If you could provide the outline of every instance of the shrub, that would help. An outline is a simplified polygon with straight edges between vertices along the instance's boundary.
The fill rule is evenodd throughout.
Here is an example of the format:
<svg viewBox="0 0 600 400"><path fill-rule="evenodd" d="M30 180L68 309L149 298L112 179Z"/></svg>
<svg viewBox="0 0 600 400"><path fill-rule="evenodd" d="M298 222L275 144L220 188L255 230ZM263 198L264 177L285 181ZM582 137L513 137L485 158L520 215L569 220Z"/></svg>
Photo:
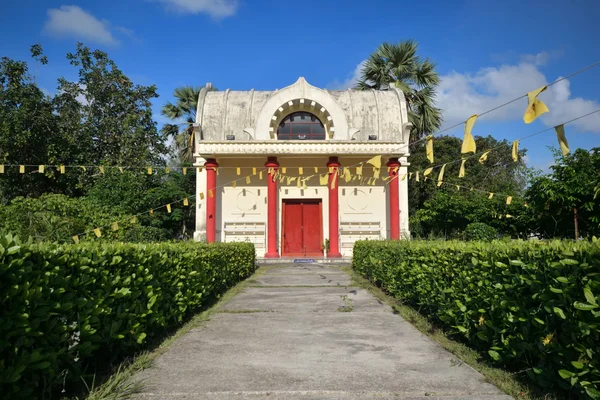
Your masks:
<svg viewBox="0 0 600 400"><path fill-rule="evenodd" d="M94 242L75 245L23 244L8 236L0 239L0 394L12 399L38 398L54 389L62 389L64 383L68 391L94 371L94 367L111 362L140 349L153 337L161 335L179 324L188 316L252 273L255 268L255 252L252 244L238 243L204 245L195 243L127 244Z"/></svg>
<svg viewBox="0 0 600 400"><path fill-rule="evenodd" d="M482 352L491 362L516 370L523 371L544 388L558 391L563 390L582 397L600 398L600 310L597 296L600 291L600 242L591 243L563 241L543 242L521 241L484 243L480 242L420 242L360 241L355 244L353 264L354 269L396 297L412 305L437 323Z"/></svg>
<svg viewBox="0 0 600 400"><path fill-rule="evenodd" d="M472 240L491 241L497 237L498 233L496 229L484 223L480 222L475 222L467 225L464 232L464 236L466 240Z"/></svg>

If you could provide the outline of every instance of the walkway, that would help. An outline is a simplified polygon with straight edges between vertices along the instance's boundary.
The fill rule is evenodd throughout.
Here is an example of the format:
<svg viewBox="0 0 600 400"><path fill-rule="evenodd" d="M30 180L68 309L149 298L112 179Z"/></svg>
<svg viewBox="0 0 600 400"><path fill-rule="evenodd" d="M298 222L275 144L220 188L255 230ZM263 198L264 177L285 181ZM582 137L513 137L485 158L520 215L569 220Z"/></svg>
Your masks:
<svg viewBox="0 0 600 400"><path fill-rule="evenodd" d="M506 400L510 398L485 381L481 375L435 344L365 290L351 286L350 276L336 267L313 264L291 265L269 269L257 278L242 292L227 302L206 322L175 341L165 353L157 358L153 367L138 374L147 382L141 398L164 399L291 399L434 398Z"/></svg>

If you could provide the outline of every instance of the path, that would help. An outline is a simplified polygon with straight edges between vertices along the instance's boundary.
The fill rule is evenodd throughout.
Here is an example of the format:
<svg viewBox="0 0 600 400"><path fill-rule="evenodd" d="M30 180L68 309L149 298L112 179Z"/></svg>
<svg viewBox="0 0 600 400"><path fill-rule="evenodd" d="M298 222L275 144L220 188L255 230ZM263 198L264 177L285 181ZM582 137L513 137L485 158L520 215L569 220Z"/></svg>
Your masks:
<svg viewBox="0 0 600 400"><path fill-rule="evenodd" d="M336 267L313 264L294 264L284 267L272 268L250 282L250 286L224 304L209 320L178 339L155 362L153 367L137 375L147 382L140 398L165 399L289 399L434 398L506 400L511 399L486 381L483 377L427 338L365 290L351 286L350 276Z"/></svg>

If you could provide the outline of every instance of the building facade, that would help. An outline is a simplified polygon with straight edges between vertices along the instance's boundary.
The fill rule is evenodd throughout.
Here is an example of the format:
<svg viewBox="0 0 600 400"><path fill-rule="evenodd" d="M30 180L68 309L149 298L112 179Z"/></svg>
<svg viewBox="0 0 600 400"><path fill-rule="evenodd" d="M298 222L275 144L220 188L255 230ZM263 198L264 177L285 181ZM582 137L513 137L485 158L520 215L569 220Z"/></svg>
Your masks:
<svg viewBox="0 0 600 400"><path fill-rule="evenodd" d="M398 239L410 236L408 221L408 194L407 163L410 126L404 94L395 88L385 91L330 91L311 86L301 77L296 83L281 90L269 91L211 91L209 85L200 91L195 126L195 165L200 171L197 175L196 222L195 240L213 242L249 241L255 244L258 258L299 257L323 257L323 248L328 248L326 256L332 258L352 255L353 242L360 239ZM366 161L379 156L382 161L381 166Z"/></svg>

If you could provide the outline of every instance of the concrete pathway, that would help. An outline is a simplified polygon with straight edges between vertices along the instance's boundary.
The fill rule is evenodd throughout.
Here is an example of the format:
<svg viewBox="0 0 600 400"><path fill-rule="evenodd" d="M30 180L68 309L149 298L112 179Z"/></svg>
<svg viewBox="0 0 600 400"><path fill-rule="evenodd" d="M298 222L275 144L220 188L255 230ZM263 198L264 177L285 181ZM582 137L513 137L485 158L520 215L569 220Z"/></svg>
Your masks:
<svg viewBox="0 0 600 400"><path fill-rule="evenodd" d="M206 322L178 339L155 362L153 366L137 375L147 383L139 398L166 399L326 399L399 398L426 399L436 398L506 400L511 398L484 380L482 376L423 335L419 331L366 291L352 286L349 275L335 267L312 264L289 265L270 269L250 283L249 287L226 303Z"/></svg>

